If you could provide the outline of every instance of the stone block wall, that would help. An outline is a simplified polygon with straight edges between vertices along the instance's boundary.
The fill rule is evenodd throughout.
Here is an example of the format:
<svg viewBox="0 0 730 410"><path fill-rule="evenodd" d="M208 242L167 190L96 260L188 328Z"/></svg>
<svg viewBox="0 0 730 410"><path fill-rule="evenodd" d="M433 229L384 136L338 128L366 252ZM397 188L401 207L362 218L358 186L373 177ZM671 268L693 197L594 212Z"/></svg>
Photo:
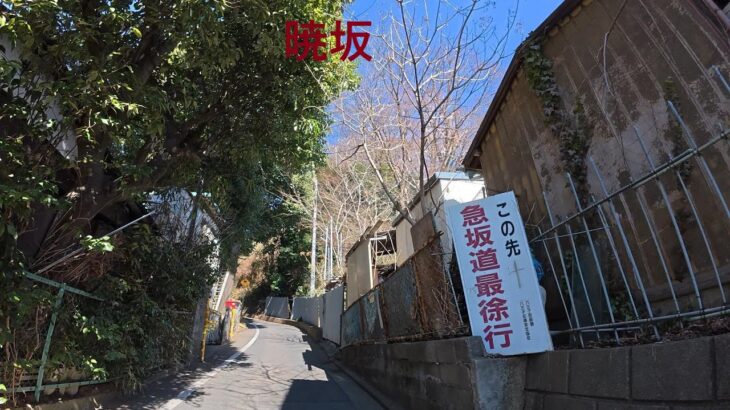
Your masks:
<svg viewBox="0 0 730 410"><path fill-rule="evenodd" d="M676 341L612 348L561 350L540 354L508 358L486 357L479 337L469 337L408 343L352 345L340 350L340 359L344 365L368 381L390 399L406 408L429 409L570 410L576 409L597 410L631 409L675 410L694 409L730 409L730 334Z"/></svg>
<svg viewBox="0 0 730 410"><path fill-rule="evenodd" d="M470 409L475 408L508 410L523 408L524 368L525 358L485 358L482 342L477 336L460 338L409 343L352 345L340 350L340 359L350 369L369 381L384 394L407 409Z"/></svg>
<svg viewBox="0 0 730 410"><path fill-rule="evenodd" d="M730 334L718 336L617 348L554 351L528 357L526 369L525 410L582 409L598 410L619 409L682 409L697 408L730 409Z"/></svg>

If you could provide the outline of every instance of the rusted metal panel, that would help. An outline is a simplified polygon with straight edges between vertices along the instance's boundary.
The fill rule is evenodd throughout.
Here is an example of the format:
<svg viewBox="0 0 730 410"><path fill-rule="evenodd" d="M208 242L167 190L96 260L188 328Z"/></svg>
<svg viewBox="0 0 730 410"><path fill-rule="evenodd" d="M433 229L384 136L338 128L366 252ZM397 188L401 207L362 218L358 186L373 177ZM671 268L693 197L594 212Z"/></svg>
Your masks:
<svg viewBox="0 0 730 410"><path fill-rule="evenodd" d="M380 288L375 288L363 297L360 301L362 307L363 317L363 340L368 342L381 341L385 341L385 332L383 325L380 309Z"/></svg>
<svg viewBox="0 0 730 410"><path fill-rule="evenodd" d="M436 236L432 212L428 212L425 216L418 221L415 225L411 227L411 233L413 246L413 250L417 251L424 247L432 237Z"/></svg>
<svg viewBox="0 0 730 410"><path fill-rule="evenodd" d="M424 333L434 333L442 335L453 333L461 326L460 318L454 300L453 292L446 279L441 256L442 252L440 244L436 237L432 237L421 250L415 253L412 259L414 268L415 280L418 291L419 308L421 317L421 323Z"/></svg>
<svg viewBox="0 0 730 410"><path fill-rule="evenodd" d="M342 317L342 345L382 341L431 339L451 335L464 333L465 328L460 319L454 300L453 288L446 279L442 264L440 243L437 235L433 235L424 244L422 249L415 254L384 282L354 302Z"/></svg>
<svg viewBox="0 0 730 410"><path fill-rule="evenodd" d="M403 265L385 282L381 285L382 289L382 298L381 302L382 312L387 324L387 334L389 339L394 338L417 335L422 333L419 316L418 307L418 295L416 289L415 278L411 262L410 260Z"/></svg>
<svg viewBox="0 0 730 410"><path fill-rule="evenodd" d="M341 345L345 346L358 343L362 341L362 324L360 304L358 300L344 312L341 318L341 329L342 333L341 340Z"/></svg>

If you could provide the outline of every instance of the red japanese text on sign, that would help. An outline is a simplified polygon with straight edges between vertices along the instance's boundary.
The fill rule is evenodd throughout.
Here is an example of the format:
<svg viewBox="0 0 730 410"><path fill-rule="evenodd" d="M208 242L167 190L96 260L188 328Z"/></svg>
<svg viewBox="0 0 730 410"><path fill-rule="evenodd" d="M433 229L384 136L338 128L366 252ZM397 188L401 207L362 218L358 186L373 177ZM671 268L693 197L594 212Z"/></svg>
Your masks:
<svg viewBox="0 0 730 410"><path fill-rule="evenodd" d="M368 61L373 57L365 51L370 35L367 31L355 31L359 27L371 27L371 21L347 21L347 30L343 30L341 21L337 20L333 31L326 33L324 24L310 20L306 23L300 23L296 21L287 21L285 25L285 43L286 57L295 57L298 62L309 57L315 61L323 61L327 59L327 51L331 54L342 52L340 60L347 60L351 61L361 56ZM329 50L327 40L328 34L335 39L335 47ZM345 36L344 45L342 40Z"/></svg>
<svg viewBox="0 0 730 410"><path fill-rule="evenodd" d="M496 251L492 248L485 249L481 249L474 252L470 252L469 255L473 257L470 261L472 265L472 272L483 271L498 269L500 266L497 259L497 255Z"/></svg>
<svg viewBox="0 0 730 410"><path fill-rule="evenodd" d="M480 224L488 221L484 210L481 206L477 205L473 205L471 206L467 206L460 212L463 216L463 226L472 226Z"/></svg>
<svg viewBox="0 0 730 410"><path fill-rule="evenodd" d="M502 288L502 281L498 277L498 273L491 273L477 276L476 281L477 292L477 296L481 297L484 296L493 296L499 294L503 294L504 292Z"/></svg>
<svg viewBox="0 0 730 410"><path fill-rule="evenodd" d="M505 348L510 346L511 342L509 336L512 332L510 322L505 320L509 319L507 300L494 295L505 293L502 289L502 281L499 277L498 270L500 267L496 250L487 246L493 244L491 237L491 225L487 224L488 220L484 208L478 205L467 206L460 212L462 216L462 226L466 227L464 236L467 246L476 249L475 253L470 251L472 272L498 271L477 276L476 279L477 297L487 296L492 298L480 300L478 304L480 308L479 312L482 317L484 323L491 323L484 329L485 339L493 350L495 336L502 337L501 347Z"/></svg>
<svg viewBox="0 0 730 410"><path fill-rule="evenodd" d="M497 324L493 326L487 325L484 329L485 336L485 340L489 343L490 349L494 349L494 337L497 336L502 337L503 340L499 347L506 348L511 345L510 339L510 335L514 332L510 329L510 323L503 323L501 324Z"/></svg>
<svg viewBox="0 0 730 410"><path fill-rule="evenodd" d="M510 355L540 352L553 349L544 312L538 277L531 256L529 245L514 193L508 192L466 203L453 204L446 207L447 218L452 237L472 333L481 337L486 350L491 353Z"/></svg>

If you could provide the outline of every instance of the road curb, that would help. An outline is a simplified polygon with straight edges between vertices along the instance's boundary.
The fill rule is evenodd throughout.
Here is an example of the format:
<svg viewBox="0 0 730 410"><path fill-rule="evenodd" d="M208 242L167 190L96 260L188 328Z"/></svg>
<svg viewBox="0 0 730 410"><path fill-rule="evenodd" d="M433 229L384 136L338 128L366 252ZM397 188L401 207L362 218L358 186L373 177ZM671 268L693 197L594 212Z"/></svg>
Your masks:
<svg viewBox="0 0 730 410"><path fill-rule="evenodd" d="M123 393L117 391L103 393L57 401L58 402L35 404L37 405L31 405L33 410L88 410L104 408L104 404L120 397ZM28 409L28 407L20 407L16 410L23 409Z"/></svg>
<svg viewBox="0 0 730 410"><path fill-rule="evenodd" d="M398 410L404 410L404 408L396 403L369 382L350 369L345 365L335 356L329 356L332 363L355 382L356 384L366 392L385 409ZM327 342L319 342L323 344ZM322 349L326 352L328 350Z"/></svg>

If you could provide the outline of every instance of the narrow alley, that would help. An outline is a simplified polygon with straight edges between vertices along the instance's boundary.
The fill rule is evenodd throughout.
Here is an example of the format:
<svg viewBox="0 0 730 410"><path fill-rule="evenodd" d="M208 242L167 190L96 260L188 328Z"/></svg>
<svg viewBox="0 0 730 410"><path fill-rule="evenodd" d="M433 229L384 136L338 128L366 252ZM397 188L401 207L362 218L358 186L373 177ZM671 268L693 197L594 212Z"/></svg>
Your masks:
<svg viewBox="0 0 730 410"><path fill-rule="evenodd" d="M238 333L235 341L230 345L208 346L207 365L154 382L138 396L124 396L117 402L105 404L104 408L135 409L252 409L382 409L380 405L335 365L319 345L310 341L300 330L292 326L246 319L245 328Z"/></svg>
<svg viewBox="0 0 730 410"><path fill-rule="evenodd" d="M0 0L0 410L243 410L414 409L419 410L730 409L730 0Z"/></svg>

